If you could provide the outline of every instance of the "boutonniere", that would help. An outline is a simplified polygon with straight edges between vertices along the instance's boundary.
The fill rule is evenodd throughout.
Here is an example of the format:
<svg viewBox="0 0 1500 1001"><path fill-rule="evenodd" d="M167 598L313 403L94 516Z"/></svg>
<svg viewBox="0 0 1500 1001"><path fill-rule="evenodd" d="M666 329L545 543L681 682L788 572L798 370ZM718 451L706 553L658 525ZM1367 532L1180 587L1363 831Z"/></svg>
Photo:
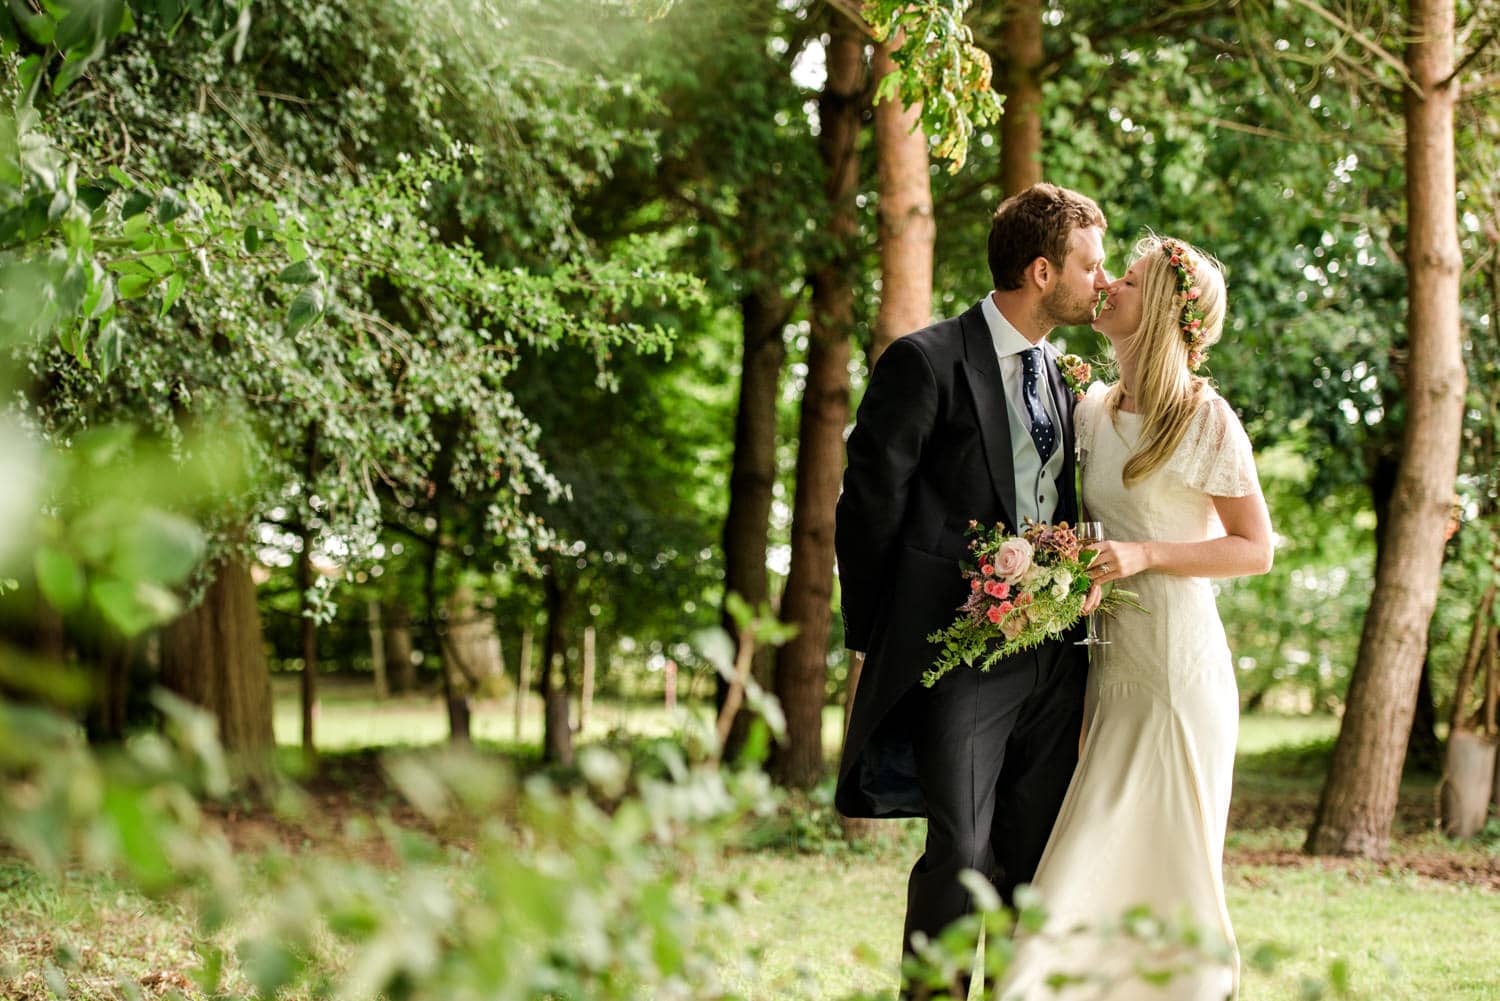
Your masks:
<svg viewBox="0 0 1500 1001"><path fill-rule="evenodd" d="M1069 353L1059 356L1056 361L1063 379L1077 401L1082 401L1092 380L1091 366L1078 355Z"/></svg>

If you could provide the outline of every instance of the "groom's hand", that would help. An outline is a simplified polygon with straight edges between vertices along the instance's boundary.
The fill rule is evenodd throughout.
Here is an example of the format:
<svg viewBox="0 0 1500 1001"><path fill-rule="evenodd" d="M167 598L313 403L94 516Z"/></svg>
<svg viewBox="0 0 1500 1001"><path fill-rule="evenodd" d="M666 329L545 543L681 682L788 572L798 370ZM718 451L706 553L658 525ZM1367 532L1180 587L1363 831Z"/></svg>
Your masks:
<svg viewBox="0 0 1500 1001"><path fill-rule="evenodd" d="M1086 615L1091 614L1098 608L1102 600L1102 588L1097 584L1092 584L1085 598L1082 608L1082 614Z"/></svg>

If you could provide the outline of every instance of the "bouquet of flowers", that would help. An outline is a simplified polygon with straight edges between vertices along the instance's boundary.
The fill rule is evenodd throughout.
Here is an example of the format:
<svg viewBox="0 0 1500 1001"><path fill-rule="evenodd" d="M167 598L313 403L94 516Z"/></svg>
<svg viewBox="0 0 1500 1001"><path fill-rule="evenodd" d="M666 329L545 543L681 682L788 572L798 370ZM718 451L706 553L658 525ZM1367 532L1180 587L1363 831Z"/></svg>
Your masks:
<svg viewBox="0 0 1500 1001"><path fill-rule="evenodd" d="M971 591L953 623L926 638L942 647L935 665L923 675L923 684L930 687L952 669L965 664L987 672L998 660L1061 636L1082 617L1082 607L1091 585L1086 570L1092 559L1066 521L1055 526L1031 521L1020 535L1009 534L1001 524L987 529L971 521L969 528L972 563L962 571ZM1115 587L1106 594L1098 611L1109 613L1124 605L1141 608L1134 593Z"/></svg>

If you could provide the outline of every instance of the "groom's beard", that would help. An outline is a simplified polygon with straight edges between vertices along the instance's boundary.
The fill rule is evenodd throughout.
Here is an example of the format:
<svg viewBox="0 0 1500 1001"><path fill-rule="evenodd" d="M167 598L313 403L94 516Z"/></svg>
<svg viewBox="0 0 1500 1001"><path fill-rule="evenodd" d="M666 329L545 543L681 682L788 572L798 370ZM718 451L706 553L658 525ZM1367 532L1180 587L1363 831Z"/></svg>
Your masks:
<svg viewBox="0 0 1500 1001"><path fill-rule="evenodd" d="M1093 322L1096 297L1092 294L1086 297L1078 296L1068 289L1059 286L1045 296L1040 305L1050 326L1063 326L1086 325Z"/></svg>

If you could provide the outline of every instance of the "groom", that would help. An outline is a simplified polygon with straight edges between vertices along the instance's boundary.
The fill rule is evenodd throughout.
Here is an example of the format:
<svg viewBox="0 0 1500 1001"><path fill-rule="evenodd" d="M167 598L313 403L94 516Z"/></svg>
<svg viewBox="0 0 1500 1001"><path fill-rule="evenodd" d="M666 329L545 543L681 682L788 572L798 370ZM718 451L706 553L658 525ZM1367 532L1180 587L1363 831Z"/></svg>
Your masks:
<svg viewBox="0 0 1500 1001"><path fill-rule="evenodd" d="M1002 202L993 217L987 248L995 291L964 313L896 340L873 369L848 445L848 465L838 509L836 543L847 645L866 654L841 762L835 805L847 817L928 817L926 849L909 876L905 952L918 932L931 938L971 908L958 873L973 868L992 880L1007 900L1034 872L1077 761L1087 657L1069 641L1055 641L1000 662L988 673L961 667L927 690L918 681L937 653L925 636L950 624L967 594L959 567L968 554L965 533L971 520L1014 530L1026 520L1077 521L1071 394L1062 380L1047 334L1056 326L1090 323L1098 293L1106 287L1102 241L1106 220L1091 198L1048 184L1038 184Z"/></svg>

